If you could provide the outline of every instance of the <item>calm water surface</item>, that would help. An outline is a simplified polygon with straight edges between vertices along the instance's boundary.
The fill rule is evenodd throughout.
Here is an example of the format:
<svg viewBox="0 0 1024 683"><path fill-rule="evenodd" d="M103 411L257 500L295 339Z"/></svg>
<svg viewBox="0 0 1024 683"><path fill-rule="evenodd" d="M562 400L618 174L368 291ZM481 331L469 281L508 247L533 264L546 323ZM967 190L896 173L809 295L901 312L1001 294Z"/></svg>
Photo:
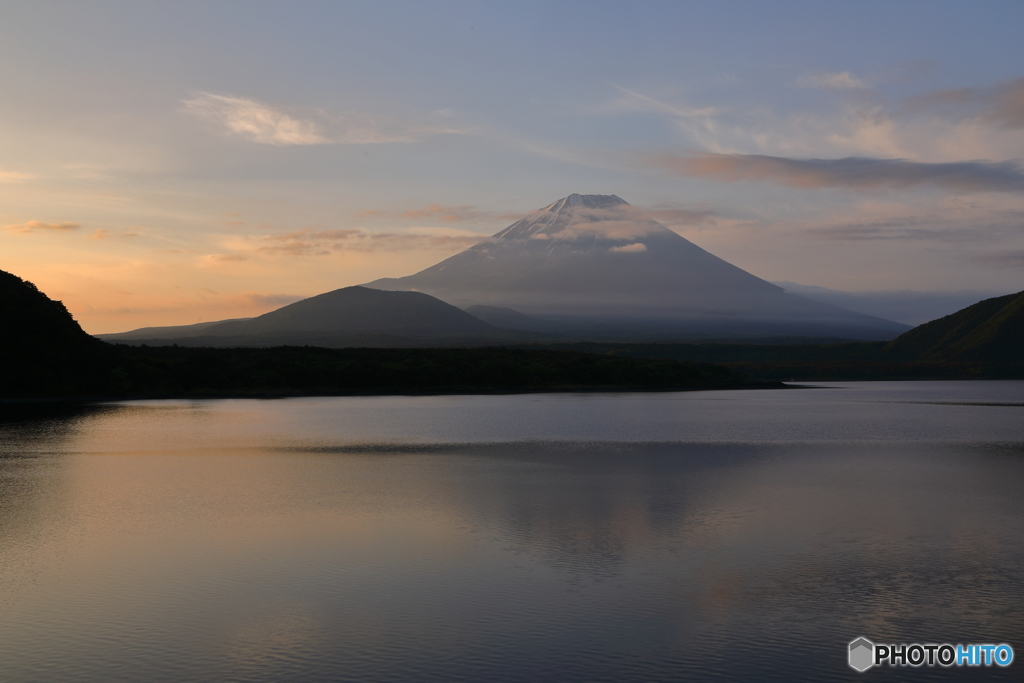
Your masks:
<svg viewBox="0 0 1024 683"><path fill-rule="evenodd" d="M135 402L33 413L0 406L0 678L11 682L374 681L982 680L1021 680L1024 663L1024 382L918 382L834 384L808 390L611 395L326 398L265 401ZM877 642L1008 642L1020 660L1006 669L874 669L859 675L846 665L846 643L861 634Z"/></svg>

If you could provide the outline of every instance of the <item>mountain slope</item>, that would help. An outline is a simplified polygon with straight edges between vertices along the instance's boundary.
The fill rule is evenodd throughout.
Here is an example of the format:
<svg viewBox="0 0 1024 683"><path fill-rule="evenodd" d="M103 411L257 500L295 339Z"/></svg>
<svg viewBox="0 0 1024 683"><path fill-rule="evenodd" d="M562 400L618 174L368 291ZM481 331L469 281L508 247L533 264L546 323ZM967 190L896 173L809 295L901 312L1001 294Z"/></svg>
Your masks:
<svg viewBox="0 0 1024 683"><path fill-rule="evenodd" d="M426 294L418 292L388 292L356 286L336 290L302 300L257 317L177 327L145 328L124 333L100 335L101 339L113 342L148 339L173 340L200 340L205 344L218 345L217 340L228 341L233 345L265 345L270 343L313 344L333 338L355 335L380 334L419 337L442 337L485 334L494 330L492 326L457 308Z"/></svg>
<svg viewBox="0 0 1024 683"><path fill-rule="evenodd" d="M61 302L50 299L33 284L7 272L0 271L0 380L0 398L90 394L110 384L112 366L108 347L83 331Z"/></svg>
<svg viewBox="0 0 1024 683"><path fill-rule="evenodd" d="M414 275L377 280L365 286L382 289L422 291L464 308L483 305L510 308L529 316L555 318L591 326L631 326L636 329L723 334L790 334L888 339L906 330L907 326L795 296L716 257L658 223L614 195L571 195L523 218L491 238Z"/></svg>
<svg viewBox="0 0 1024 683"><path fill-rule="evenodd" d="M1024 362L1024 292L984 300L950 315L917 327L894 340L886 347L886 352L896 357L929 361Z"/></svg>
<svg viewBox="0 0 1024 683"><path fill-rule="evenodd" d="M55 346L78 348L91 348L95 340L84 332L61 302L50 299L33 284L5 271L0 271L0 348L8 351Z"/></svg>

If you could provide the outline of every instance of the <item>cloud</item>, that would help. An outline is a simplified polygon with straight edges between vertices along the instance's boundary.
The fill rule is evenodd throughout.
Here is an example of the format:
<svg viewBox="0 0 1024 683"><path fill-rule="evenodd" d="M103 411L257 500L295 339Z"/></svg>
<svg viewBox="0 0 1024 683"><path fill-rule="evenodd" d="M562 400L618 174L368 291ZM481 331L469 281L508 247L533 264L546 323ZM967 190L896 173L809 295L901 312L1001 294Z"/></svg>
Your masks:
<svg viewBox="0 0 1024 683"><path fill-rule="evenodd" d="M683 140L686 149L723 154L760 154L790 158L826 158L865 157L951 164L962 160L983 159L999 161L1024 158L1024 138L1018 134L1024 127L1024 78L988 86L939 91L904 99L894 99L867 87L865 81L847 72L833 73L820 71L802 75L801 86L831 89L840 96L817 102L815 109L791 108L801 100L788 99L748 106L707 107L698 102L661 101L648 95L617 87L619 98L589 111L598 115L644 113L661 115Z"/></svg>
<svg viewBox="0 0 1024 683"><path fill-rule="evenodd" d="M22 224L8 225L4 228L13 232L26 234L40 231L63 232L76 230L81 227L79 223L72 222L52 223L46 223L35 220L31 220Z"/></svg>
<svg viewBox="0 0 1024 683"><path fill-rule="evenodd" d="M308 297L298 295L284 294L266 294L251 292L247 292L239 295L239 297L243 302L260 308L273 307L278 307L290 304Z"/></svg>
<svg viewBox="0 0 1024 683"><path fill-rule="evenodd" d="M129 238L138 237L138 234L133 232L116 233L112 233L107 229L101 228L94 231L88 238L92 240L101 240L113 237Z"/></svg>
<svg viewBox="0 0 1024 683"><path fill-rule="evenodd" d="M0 170L0 183L5 184L11 184L24 182L35 179L37 177L32 174L10 171L4 171Z"/></svg>
<svg viewBox="0 0 1024 683"><path fill-rule="evenodd" d="M471 206L451 206L447 207L434 203L422 208L407 210L402 214L406 217L415 220L439 220L443 222L458 222L468 219L476 219L482 214Z"/></svg>
<svg viewBox="0 0 1024 683"><path fill-rule="evenodd" d="M313 121L293 118L265 104L249 99L204 93L198 93L192 99L184 101L185 111L196 116L222 124L230 131L256 142L278 146L323 144L331 142L320 133L319 126Z"/></svg>
<svg viewBox="0 0 1024 683"><path fill-rule="evenodd" d="M1007 268L1024 268L1024 250L1015 250L1011 251L1003 251L977 255L970 260L983 265Z"/></svg>
<svg viewBox="0 0 1024 683"><path fill-rule="evenodd" d="M1024 130L1024 78L989 86L939 90L908 98L899 109L899 113L912 115L932 111L943 112L955 118L966 119L972 118L1010 130Z"/></svg>
<svg viewBox="0 0 1024 683"><path fill-rule="evenodd" d="M468 205L452 206L444 206L434 203L422 208L403 211L403 216L415 220L439 220L443 222L482 221L511 220L519 218L520 214L499 213L483 210Z"/></svg>
<svg viewBox="0 0 1024 683"><path fill-rule="evenodd" d="M639 210L647 217L667 225L698 225L712 221L715 216L715 212L707 209L695 209L669 203L662 203L650 208Z"/></svg>
<svg viewBox="0 0 1024 683"><path fill-rule="evenodd" d="M887 221L852 223L810 229L809 233L823 236L829 239L848 241L891 240L922 240L963 241L971 239L971 235L958 231L953 231L930 227L917 227L927 224L923 221L908 220L904 221ZM938 221L932 221L933 225Z"/></svg>
<svg viewBox="0 0 1024 683"><path fill-rule="evenodd" d="M234 262L249 261L249 257L244 254L232 253L219 253L217 254L211 254L203 256L203 260L209 263Z"/></svg>
<svg viewBox="0 0 1024 683"><path fill-rule="evenodd" d="M1007 128L1015 130L1024 129L1024 78L1006 84L997 89L992 98L992 107L986 114L987 118Z"/></svg>
<svg viewBox="0 0 1024 683"><path fill-rule="evenodd" d="M933 186L960 192L1024 192L1024 168L1013 162L968 161L940 163L915 162L902 159L886 159L862 157L850 157L838 159L799 159L762 155L703 153L689 156L663 155L651 159L649 163L669 170L680 175L726 181L761 181L799 188L842 187L856 189L906 188L918 186Z"/></svg>
<svg viewBox="0 0 1024 683"><path fill-rule="evenodd" d="M240 242L232 242L231 246L239 250L272 255L301 256L324 256L337 252L386 252L432 250L454 253L479 243L488 238L481 235L456 231L453 235L446 231L434 231L427 229L417 232L402 233L398 232L375 233L362 229L347 229L321 230L308 229L259 237L251 237Z"/></svg>
<svg viewBox="0 0 1024 683"><path fill-rule="evenodd" d="M228 132L258 143L278 146L336 144L373 144L411 142L425 135L447 133L466 133L467 131L446 127L413 125L386 117L364 112L350 112L342 115L330 114L320 110L308 111L304 117L294 117L275 107L252 99L201 92L183 102L185 112L224 127Z"/></svg>
<svg viewBox="0 0 1024 683"><path fill-rule="evenodd" d="M855 77L848 71L833 73L821 71L815 71L806 73L800 76L797 81L798 86L804 88L847 89L861 89L869 87L864 81Z"/></svg>
<svg viewBox="0 0 1024 683"><path fill-rule="evenodd" d="M1024 209L1003 209L945 202L938 212L928 213L892 215L881 217L867 217L858 221L843 222L807 228L806 233L834 240L850 241L893 240L909 240L969 244L973 246L1024 237Z"/></svg>
<svg viewBox="0 0 1024 683"><path fill-rule="evenodd" d="M359 212L355 217L360 218L376 218L395 215L417 221L436 221L450 223L454 223L466 221L477 222L490 222L504 220L515 220L522 217L521 214L496 212L485 210L469 205L441 205L436 202L423 207L405 210L400 212L391 212L380 210L367 210Z"/></svg>
<svg viewBox="0 0 1024 683"><path fill-rule="evenodd" d="M647 248L645 244L638 242L632 244L614 247L608 250L609 252L616 253L637 253L646 252Z"/></svg>
<svg viewBox="0 0 1024 683"><path fill-rule="evenodd" d="M668 114L675 117L688 118L695 118L708 117L717 114L719 110L713 107L696 108L671 104L632 90L613 84L615 88L623 95L617 99L598 106L595 111L612 114L643 112L655 112Z"/></svg>

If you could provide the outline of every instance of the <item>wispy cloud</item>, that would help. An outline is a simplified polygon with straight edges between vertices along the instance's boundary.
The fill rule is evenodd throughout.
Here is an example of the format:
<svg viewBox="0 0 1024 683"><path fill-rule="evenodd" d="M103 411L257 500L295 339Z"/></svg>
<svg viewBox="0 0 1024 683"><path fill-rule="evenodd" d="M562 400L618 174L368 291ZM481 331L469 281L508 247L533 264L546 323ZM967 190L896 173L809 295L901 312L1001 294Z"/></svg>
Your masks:
<svg viewBox="0 0 1024 683"><path fill-rule="evenodd" d="M923 112L944 112L952 118L961 120L972 119L992 124L1010 130L1024 130L1024 78L988 86L938 90L909 98L902 103L897 111L903 115L917 115Z"/></svg>
<svg viewBox="0 0 1024 683"><path fill-rule="evenodd" d="M647 248L645 244L639 242L626 245L613 247L608 251L615 253L639 253L646 252Z"/></svg>
<svg viewBox="0 0 1024 683"><path fill-rule="evenodd" d="M193 115L225 126L229 131L259 143L282 146L297 145L325 144L331 141L322 135L318 123L307 119L296 119L281 111L263 103L249 99L201 92L184 102L185 111Z"/></svg>
<svg viewBox="0 0 1024 683"><path fill-rule="evenodd" d="M184 110L192 115L223 127L228 132L258 143L278 146L336 144L372 144L410 142L424 135L458 131L445 127L411 125L383 116L362 112L355 112L337 115L318 110L307 112L302 116L292 115L282 109L253 99L203 92L199 92L183 102Z"/></svg>
<svg viewBox="0 0 1024 683"><path fill-rule="evenodd" d="M278 307L290 304L306 298L302 296L289 294L267 294L251 292L248 292L238 295L242 300L250 304L261 308L268 307Z"/></svg>
<svg viewBox="0 0 1024 683"><path fill-rule="evenodd" d="M368 210L362 211L356 214L356 218L370 218L399 217L416 221L433 221L445 223L474 222L490 222L506 220L514 220L520 218L522 214L496 212L483 209L470 205L441 205L437 203L432 203L422 207L398 211Z"/></svg>
<svg viewBox="0 0 1024 683"><path fill-rule="evenodd" d="M1007 128L1017 130L1024 129L1024 78L1016 80L997 88L992 98L992 107L987 113L988 118Z"/></svg>
<svg viewBox="0 0 1024 683"><path fill-rule="evenodd" d="M854 76L848 71L844 71L835 73L823 71L813 71L801 75L797 81L797 86L805 88L820 88L837 90L842 89L861 89L869 87L866 82Z"/></svg>
<svg viewBox="0 0 1024 683"><path fill-rule="evenodd" d="M690 226L703 224L712 221L715 217L715 211L708 209L696 209L691 207L668 203L662 203L649 208L637 209L647 217L667 225Z"/></svg>
<svg viewBox="0 0 1024 683"><path fill-rule="evenodd" d="M96 240L103 240L111 238L128 238L139 237L138 233L132 232L113 233L109 229L101 228L94 231L89 237L89 239Z"/></svg>
<svg viewBox="0 0 1024 683"><path fill-rule="evenodd" d="M227 262L239 262L248 261L249 257L247 255L238 253L217 253L204 255L201 259L202 262L207 265L214 265Z"/></svg>
<svg viewBox="0 0 1024 683"><path fill-rule="evenodd" d="M76 230L81 227L79 223L71 222L51 223L47 223L35 220L31 220L25 223L3 226L8 230L13 232L25 234L36 232L66 232Z"/></svg>
<svg viewBox="0 0 1024 683"><path fill-rule="evenodd" d="M762 155L705 153L687 156L663 155L650 159L649 163L680 175L730 182L741 181L759 181L799 188L817 188L840 187L859 189L904 188L919 186L932 186L959 192L1024 192L1024 168L1013 162L968 161L943 163L928 163L894 159L851 157L836 159L799 159Z"/></svg>
<svg viewBox="0 0 1024 683"><path fill-rule="evenodd" d="M1024 208L1016 201L1017 208L1003 207L986 202L942 201L939 207L931 206L924 212L907 211L905 206L898 204L887 207L875 207L881 212L873 210L870 206L845 208L842 213L860 214L860 219L831 221L827 218L803 227L806 233L832 240L853 241L926 241L934 243L965 243L973 246L1004 244L1011 248L1024 237Z"/></svg>
<svg viewBox="0 0 1024 683"><path fill-rule="evenodd" d="M713 107L693 107L672 104L655 98L648 95L613 84L622 95L618 98L598 106L597 111L605 113L654 112L664 113L677 117L704 117L716 115L720 111Z"/></svg>
<svg viewBox="0 0 1024 683"><path fill-rule="evenodd" d="M0 170L0 183L7 184L22 183L36 178L37 177L33 174L11 171Z"/></svg>
<svg viewBox="0 0 1024 683"><path fill-rule="evenodd" d="M451 229L430 230L425 228L417 232L392 232L378 233L358 228L325 230L307 229L262 236L239 236L227 238L224 245L233 250L228 254L213 255L222 260L235 256L240 260L256 254L302 257L309 256L324 256L338 252L368 252L429 251L455 253L489 238L480 235Z"/></svg>
<svg viewBox="0 0 1024 683"><path fill-rule="evenodd" d="M970 260L984 265L1007 268L1020 268L1024 267L1024 250L1017 250L1013 251L1003 251L977 255Z"/></svg>
<svg viewBox="0 0 1024 683"><path fill-rule="evenodd" d="M905 99L891 99L869 87L866 80L850 73L817 71L802 75L797 82L803 86L833 91L834 97L818 103L814 109L790 110L791 102L764 103L754 106L707 107L701 102L680 103L674 98L660 98L617 86L618 97L590 111L601 115L643 112L662 115L683 137L685 148L720 154L759 154L792 158L875 157L937 163L978 159L1003 160L1024 158L1024 140L1019 133L1024 129L1024 78L988 86L936 91Z"/></svg>

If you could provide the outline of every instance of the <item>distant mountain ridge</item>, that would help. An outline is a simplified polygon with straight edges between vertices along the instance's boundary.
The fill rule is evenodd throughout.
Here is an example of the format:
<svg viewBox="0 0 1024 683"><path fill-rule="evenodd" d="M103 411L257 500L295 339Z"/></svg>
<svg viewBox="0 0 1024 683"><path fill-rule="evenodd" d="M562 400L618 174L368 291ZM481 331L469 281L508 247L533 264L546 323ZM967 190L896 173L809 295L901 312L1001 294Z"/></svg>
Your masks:
<svg viewBox="0 0 1024 683"><path fill-rule="evenodd" d="M891 339L911 327L794 295L707 252L614 195L571 195L529 214L493 236L429 268L407 277L378 279L365 285L378 289L423 291L460 307L485 306L511 309L527 316L563 321L566 329L646 334L777 335Z"/></svg>

